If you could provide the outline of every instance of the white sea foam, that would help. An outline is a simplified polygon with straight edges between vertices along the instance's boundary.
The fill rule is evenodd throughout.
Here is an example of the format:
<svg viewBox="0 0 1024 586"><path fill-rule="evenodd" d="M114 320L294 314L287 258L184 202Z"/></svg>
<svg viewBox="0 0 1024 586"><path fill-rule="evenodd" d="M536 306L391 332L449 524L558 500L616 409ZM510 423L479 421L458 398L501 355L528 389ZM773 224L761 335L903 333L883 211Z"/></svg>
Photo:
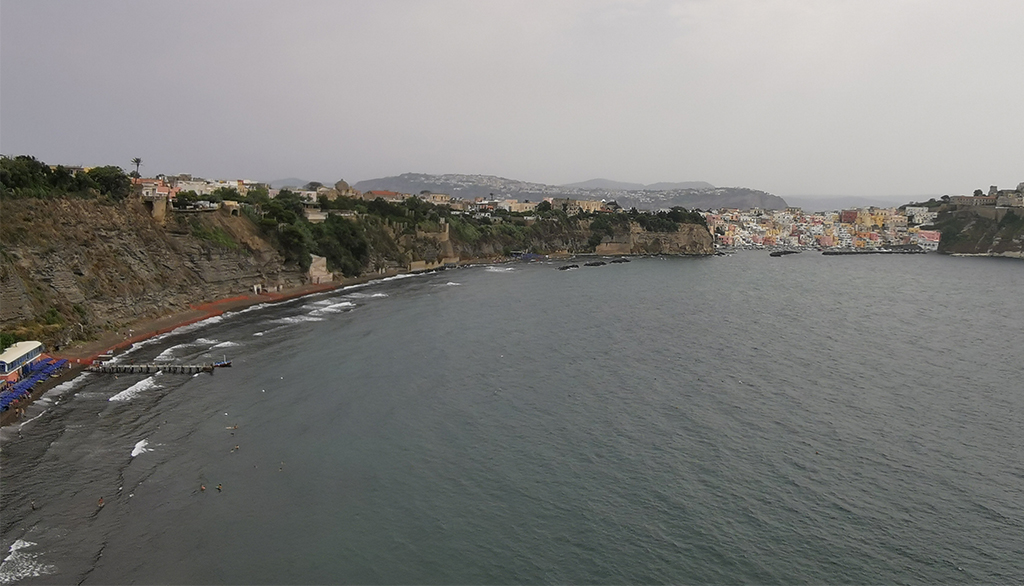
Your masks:
<svg viewBox="0 0 1024 586"><path fill-rule="evenodd" d="M11 584L27 578L56 573L57 569L54 565L37 562L38 554L22 551L38 544L19 539L10 546L9 554L0 564L0 584Z"/></svg>
<svg viewBox="0 0 1024 586"><path fill-rule="evenodd" d="M505 273L512 272L516 269L513 267L505 267L493 266L489 266L485 268L485 272L500 273Z"/></svg>
<svg viewBox="0 0 1024 586"><path fill-rule="evenodd" d="M136 397L139 393L160 387L154 378L160 374L158 373L133 385L109 398L108 401L114 402L119 401L129 401Z"/></svg>
<svg viewBox="0 0 1024 586"><path fill-rule="evenodd" d="M314 309L320 307L331 305L335 303L335 299L321 299L307 304L303 306L303 309Z"/></svg>
<svg viewBox="0 0 1024 586"><path fill-rule="evenodd" d="M220 343L219 340L204 338L199 338L193 343L196 345L215 345Z"/></svg>
<svg viewBox="0 0 1024 586"><path fill-rule="evenodd" d="M136 343L107 362L109 364L115 364L120 362L128 355L138 350L143 347L156 343L171 335L187 333L208 325L218 323L224 319L224 315L215 316L196 322L182 326L171 331L141 341Z"/></svg>
<svg viewBox="0 0 1024 586"><path fill-rule="evenodd" d="M346 297L356 299L379 298L384 298L389 296L385 293L372 293L352 292L354 293L347 294Z"/></svg>
<svg viewBox="0 0 1024 586"><path fill-rule="evenodd" d="M167 334L176 334L187 333L203 327L221 322L224 319L225 315L218 315L180 327Z"/></svg>
<svg viewBox="0 0 1024 586"><path fill-rule="evenodd" d="M175 359L175 351L179 349L188 347L193 345L193 343L182 343L184 344L179 344L168 347L153 359L154 362L167 362Z"/></svg>
<svg viewBox="0 0 1024 586"><path fill-rule="evenodd" d="M296 324L306 322L314 322L321 321L325 318L307 315L302 315L298 316L293 316L276 319L271 321L271 323L286 324Z"/></svg>
<svg viewBox="0 0 1024 586"><path fill-rule="evenodd" d="M45 393L44 397L58 396L64 394L64 393L73 389L86 379L92 376L92 373L83 373L73 379L62 383L54 387Z"/></svg>
<svg viewBox="0 0 1024 586"><path fill-rule="evenodd" d="M34 417L31 418L20 423L18 427L19 430L23 428L26 425L39 418L44 414L45 414L46 410L44 408L44 410Z"/></svg>
<svg viewBox="0 0 1024 586"><path fill-rule="evenodd" d="M131 457L135 457L139 455L144 453L154 451L146 447L149 443L147 439L143 439L135 444L134 448L131 453Z"/></svg>
<svg viewBox="0 0 1024 586"><path fill-rule="evenodd" d="M252 335L255 336L263 336L265 332L256 332Z"/></svg>
<svg viewBox="0 0 1024 586"><path fill-rule="evenodd" d="M308 314L314 316L325 314L339 313L356 306L353 302L345 301L344 302L336 303L315 309Z"/></svg>
<svg viewBox="0 0 1024 586"><path fill-rule="evenodd" d="M91 399L96 399L102 397L106 397L106 394L102 392L85 391L81 391L74 395L75 398L84 400Z"/></svg>
<svg viewBox="0 0 1024 586"><path fill-rule="evenodd" d="M437 286L461 286L461 283L448 281L447 283L439 285Z"/></svg>
<svg viewBox="0 0 1024 586"><path fill-rule="evenodd" d="M236 311L238 312L232 312L237 314L246 313L252 311L256 311L273 305L269 303L261 303Z"/></svg>
<svg viewBox="0 0 1024 586"><path fill-rule="evenodd" d="M400 274L380 279L373 282L386 282L424 276L430 273L423 272L425 273L410 273Z"/></svg>
<svg viewBox="0 0 1024 586"><path fill-rule="evenodd" d="M224 341L226 342L221 342L211 347L211 349L220 348L235 347L240 345L239 343L231 341Z"/></svg>

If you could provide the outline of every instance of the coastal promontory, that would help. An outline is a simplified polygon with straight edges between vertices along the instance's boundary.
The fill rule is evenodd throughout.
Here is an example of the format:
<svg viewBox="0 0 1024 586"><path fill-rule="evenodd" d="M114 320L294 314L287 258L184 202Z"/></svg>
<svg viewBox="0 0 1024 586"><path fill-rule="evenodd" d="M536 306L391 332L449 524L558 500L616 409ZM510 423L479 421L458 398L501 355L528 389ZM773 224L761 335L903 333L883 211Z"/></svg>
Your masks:
<svg viewBox="0 0 1024 586"><path fill-rule="evenodd" d="M331 188L319 185L270 191L266 185L254 185L245 190L221 187L204 194L181 188L197 183L169 178L130 178L117 167L102 168L102 173L53 169L30 157L3 158L2 188L3 223L0 232L0 328L13 338L43 340L53 349L131 327L133 323L185 311L197 304L242 295L484 261L505 260L517 255L626 254L713 254L713 239L701 214L680 208L651 213L607 207L603 202L552 198L539 204L473 203L429 193L357 192L341 181Z"/></svg>

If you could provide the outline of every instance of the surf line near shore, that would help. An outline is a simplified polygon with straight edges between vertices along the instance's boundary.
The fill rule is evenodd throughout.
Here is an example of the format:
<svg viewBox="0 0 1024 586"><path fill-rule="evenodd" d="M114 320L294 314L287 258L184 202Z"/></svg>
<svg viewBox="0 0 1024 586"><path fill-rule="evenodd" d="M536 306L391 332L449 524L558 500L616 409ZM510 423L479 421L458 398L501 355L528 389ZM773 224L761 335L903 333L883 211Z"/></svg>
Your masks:
<svg viewBox="0 0 1024 586"><path fill-rule="evenodd" d="M21 409L29 407L53 387L62 385L79 375L100 356L113 355L132 349L135 345L190 325L195 324L230 313L240 312L261 305L269 305L338 290L361 287L375 281L386 281L434 273L436 269L422 271L404 272L393 271L345 279L340 281L321 284L308 284L280 292L267 292L256 295L238 295L193 305L188 310L153 319L139 321L127 326L130 336L119 336L114 332L107 332L107 338L46 354L56 358L65 358L69 360L69 367L65 374L58 378L39 385L20 404ZM30 420L23 420L6 411L0 419L0 427L6 427L15 423L25 424L42 414L37 415ZM508 260L482 259L472 259L460 263L460 267L498 264ZM112 335L122 338L116 342Z"/></svg>
<svg viewBox="0 0 1024 586"><path fill-rule="evenodd" d="M391 271L349 278L334 282L304 285L280 292L265 292L258 294L244 294L191 305L189 309L158 318L140 320L126 327L131 335L111 337L108 332L106 341L97 341L48 353L54 357L65 358L77 365L88 365L103 355L120 353L143 341L171 332L179 328L220 316L226 313L238 311L262 304L276 304L299 298L367 284L371 282L435 272L435 270L408 272ZM469 259L459 263L459 267L466 267L507 262L507 259Z"/></svg>

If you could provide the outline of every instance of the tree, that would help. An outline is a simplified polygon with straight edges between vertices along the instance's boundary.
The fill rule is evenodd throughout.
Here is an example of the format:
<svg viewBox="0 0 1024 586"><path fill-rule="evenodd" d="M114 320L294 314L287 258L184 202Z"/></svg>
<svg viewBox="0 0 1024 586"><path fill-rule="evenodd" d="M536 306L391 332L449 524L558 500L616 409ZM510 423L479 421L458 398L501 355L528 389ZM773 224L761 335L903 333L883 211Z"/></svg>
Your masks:
<svg viewBox="0 0 1024 586"><path fill-rule="evenodd" d="M236 201L240 201L243 199L236 188L232 187L219 187L212 191L208 199L212 202L219 202L225 200Z"/></svg>
<svg viewBox="0 0 1024 586"><path fill-rule="evenodd" d="M107 195L116 200L122 199L128 195L131 183L129 178L120 167L114 166L104 166L90 169L87 173L90 178L94 180L99 187L100 192Z"/></svg>
<svg viewBox="0 0 1024 586"><path fill-rule="evenodd" d="M131 161L132 164L136 166L136 171L135 169L134 173L135 174L131 176L135 178L140 178L141 176L139 172L139 169L142 163L142 159L138 157L134 157Z"/></svg>
<svg viewBox="0 0 1024 586"><path fill-rule="evenodd" d="M193 190L182 190L184 191L179 191L175 197L175 203L176 207L185 207L200 200L202 198Z"/></svg>
<svg viewBox="0 0 1024 586"><path fill-rule="evenodd" d="M259 205L269 203L270 200L269 195L269 191L266 187L260 186L249 188L245 200L248 204Z"/></svg>
<svg viewBox="0 0 1024 586"><path fill-rule="evenodd" d="M13 158L4 157L0 158L0 185L4 196L25 197L44 197L49 195L51 170L47 165L31 156L20 155Z"/></svg>
<svg viewBox="0 0 1024 586"><path fill-rule="evenodd" d="M976 197L980 197L984 195L982 190L980 189L976 189L975 191L974 189L973 195Z"/></svg>
<svg viewBox="0 0 1024 586"><path fill-rule="evenodd" d="M19 337L14 334L6 332L0 332L0 352L4 351L15 343L19 341Z"/></svg>

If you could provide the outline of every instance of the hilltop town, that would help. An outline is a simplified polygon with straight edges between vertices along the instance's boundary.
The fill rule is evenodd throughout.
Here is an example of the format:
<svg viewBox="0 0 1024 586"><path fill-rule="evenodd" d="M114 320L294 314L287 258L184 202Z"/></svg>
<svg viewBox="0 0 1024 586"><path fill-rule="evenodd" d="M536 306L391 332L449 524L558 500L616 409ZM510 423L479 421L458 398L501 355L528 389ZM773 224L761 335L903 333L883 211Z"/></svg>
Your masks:
<svg viewBox="0 0 1024 586"><path fill-rule="evenodd" d="M868 207L815 212L807 212L797 207L774 209L723 207L700 212L719 247L777 247L867 250L913 246L925 251L938 251L942 232L933 227L941 213L963 213L1000 221L1006 213L1024 209L1024 186L1024 182L1015 189L1001 189L993 185L986 195L980 190L969 196L948 196L922 204L897 207ZM657 204L662 196L650 190L608 192L619 199L591 199L543 195L568 189L515 181L511 188L527 190L543 196L533 201L510 198L477 197L469 199L425 190L415 194L379 189L359 191L340 181L332 187L314 183L289 190L303 199L307 218L313 222L322 221L330 211L330 203L339 197L400 203L414 197L450 209L453 214L471 214L478 218L494 218L496 213L523 214L529 220L540 204L548 203L548 209L560 209L570 216L607 213L622 213L628 211L618 200L634 201L639 198L650 204ZM173 178L143 179L144 193L165 193L172 198L180 191L188 190L201 195L216 194L227 187L243 195L251 189L265 189L271 199L281 192L255 182L241 180L233 182L197 180L187 176ZM400 177L407 181L423 181L426 177L440 178L453 187L487 185L509 192L509 180L475 175L454 175L432 176L407 174ZM584 196L593 195L593 188L577 189ZM701 191L713 194L720 189L712 187ZM194 205L203 206L214 205L206 201L198 201Z"/></svg>

